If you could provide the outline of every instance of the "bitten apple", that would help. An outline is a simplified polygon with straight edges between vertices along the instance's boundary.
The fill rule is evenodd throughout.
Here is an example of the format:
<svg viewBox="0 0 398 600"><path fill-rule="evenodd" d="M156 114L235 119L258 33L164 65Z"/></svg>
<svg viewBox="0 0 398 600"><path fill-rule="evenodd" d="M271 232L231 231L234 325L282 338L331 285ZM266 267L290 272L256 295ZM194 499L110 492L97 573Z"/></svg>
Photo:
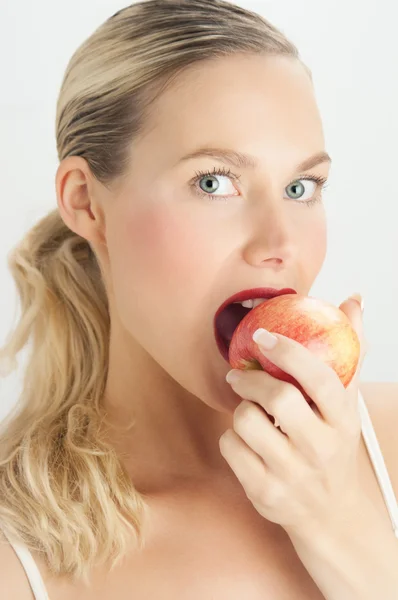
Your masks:
<svg viewBox="0 0 398 600"><path fill-rule="evenodd" d="M253 332L262 327L272 332L278 333L297 341L331 367L336 372L344 386L348 386L356 371L360 356L360 343L357 335L345 313L333 305L323 300L298 294L287 294L266 300L255 308L249 311L238 325L233 334L229 348L229 362L232 368L245 370L252 369L264 370L276 378L293 384L300 389L307 401L311 401L298 382L266 358L252 338Z"/></svg>

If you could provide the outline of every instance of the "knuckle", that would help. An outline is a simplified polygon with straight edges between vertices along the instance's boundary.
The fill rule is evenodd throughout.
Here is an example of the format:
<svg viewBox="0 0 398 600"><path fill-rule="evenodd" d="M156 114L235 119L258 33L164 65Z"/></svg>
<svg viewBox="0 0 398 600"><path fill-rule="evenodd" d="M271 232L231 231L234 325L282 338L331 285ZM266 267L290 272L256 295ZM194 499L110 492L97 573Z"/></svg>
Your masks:
<svg viewBox="0 0 398 600"><path fill-rule="evenodd" d="M264 492L263 493L263 488L256 485L252 482L252 484L245 487L245 492L248 499L249 500L254 504L263 504L262 499Z"/></svg>
<svg viewBox="0 0 398 600"><path fill-rule="evenodd" d="M234 415L233 420L234 426L239 427L245 426L249 421L251 424L253 417L255 408L250 400L243 400L234 411Z"/></svg>
<svg viewBox="0 0 398 600"><path fill-rule="evenodd" d="M302 395L296 386L292 385L284 386L283 390L273 396L267 403L267 411L279 422L283 422L283 416L290 411L293 405L300 399L302 399Z"/></svg>
<svg viewBox="0 0 398 600"><path fill-rule="evenodd" d="M272 508L280 506L284 496L284 492L282 486L275 482L267 487L266 489L263 488L260 493L260 499L261 505L268 508Z"/></svg>
<svg viewBox="0 0 398 600"><path fill-rule="evenodd" d="M341 387L341 382L338 376L334 370L331 370L329 378L322 376L318 377L315 383L315 389L317 390L317 394L321 397L326 397L334 393L334 389L336 385Z"/></svg>
<svg viewBox="0 0 398 600"><path fill-rule="evenodd" d="M268 413L274 417L278 422L281 420L281 417L285 411L285 407L288 408L291 403L294 392L286 393L286 387L283 393L281 392L276 393L267 401L267 405L266 409Z"/></svg>

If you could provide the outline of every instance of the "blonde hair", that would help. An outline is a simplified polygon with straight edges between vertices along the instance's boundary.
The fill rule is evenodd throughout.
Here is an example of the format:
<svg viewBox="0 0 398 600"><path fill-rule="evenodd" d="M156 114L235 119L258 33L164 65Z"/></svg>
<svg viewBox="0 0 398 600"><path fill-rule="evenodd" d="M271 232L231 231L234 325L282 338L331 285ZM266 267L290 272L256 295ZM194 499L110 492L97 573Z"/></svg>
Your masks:
<svg viewBox="0 0 398 600"><path fill-rule="evenodd" d="M22 391L14 409L2 423L0 435L0 526L8 538L41 554L54 575L68 575L88 583L90 569L111 559L111 571L125 555L133 539L142 548L141 524L146 506L145 497L135 489L119 455L99 435L99 426L105 415L101 406L107 375L110 322L107 298L100 268L90 244L67 227L57 210L53 210L31 229L9 255L8 264L19 294L22 313L0 352L4 375L17 367L16 355L30 342L30 354L25 368ZM290 56L301 61L295 46L277 29L258 14L221 0L148 0L133 4L118 12L101 25L76 51L67 66L57 102L56 137L59 161L76 154L86 160L94 176L106 186L124 177L130 146L143 130L155 99L185 69L198 62L240 53Z"/></svg>

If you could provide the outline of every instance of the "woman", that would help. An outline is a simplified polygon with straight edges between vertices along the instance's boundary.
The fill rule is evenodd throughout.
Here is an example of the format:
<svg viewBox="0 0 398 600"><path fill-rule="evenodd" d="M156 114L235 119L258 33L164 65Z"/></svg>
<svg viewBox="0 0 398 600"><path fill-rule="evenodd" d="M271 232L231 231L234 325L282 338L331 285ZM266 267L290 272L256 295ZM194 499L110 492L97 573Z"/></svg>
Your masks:
<svg viewBox="0 0 398 600"><path fill-rule="evenodd" d="M76 52L68 65L58 100L56 131L60 163L56 176L57 208L28 233L9 260L21 298L22 316L1 357L12 360L29 339L33 344L18 410L5 422L0 441L0 521L4 537L1 553L3 597L16 598L96 600L137 598L281 600L396 598L398 544L382 493L391 482L384 470L380 488L361 436L358 375L365 351L360 307L350 298L341 305L360 337L362 351L357 373L347 390L330 370L303 347L282 336L264 353L298 380L311 394L313 410L296 388L261 371L245 373L242 381L229 384L224 380L230 366L219 352L214 333L214 317L223 301L240 291L257 288L289 289L307 296L322 266L326 251L326 224L321 195L330 167L310 73L292 43L262 17L227 2L196 0L150 0L127 7L105 22ZM378 387L365 395L382 406ZM377 423L382 439L387 419L386 412Z"/></svg>

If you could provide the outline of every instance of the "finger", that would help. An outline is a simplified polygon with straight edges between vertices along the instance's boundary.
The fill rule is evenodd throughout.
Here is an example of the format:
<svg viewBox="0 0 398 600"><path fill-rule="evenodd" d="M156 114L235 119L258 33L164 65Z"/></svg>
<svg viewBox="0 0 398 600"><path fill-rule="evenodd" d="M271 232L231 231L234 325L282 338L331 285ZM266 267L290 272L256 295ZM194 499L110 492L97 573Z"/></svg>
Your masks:
<svg viewBox="0 0 398 600"><path fill-rule="evenodd" d="M278 380L266 372L257 370L240 372L240 378L231 384L235 392L244 398L257 404L276 419L282 432L286 434L285 445L279 444L280 452L287 453L287 442L303 455L312 462L317 455L318 451L327 441L330 428L314 411L296 387L289 383ZM262 429L263 424L258 421L258 428L254 434L256 440L249 439L243 432L243 426L239 427L240 435L244 436L250 445L255 444L256 451L262 456L267 464L272 461L270 457L266 458L265 455L271 451L267 447L277 442L276 438L269 433L264 436L262 445L260 428L268 433L270 426L277 435L282 436L275 427L265 418L268 423L264 423L264 429ZM255 430L255 422L251 427Z"/></svg>
<svg viewBox="0 0 398 600"><path fill-rule="evenodd" d="M271 476L265 464L259 455L252 450L240 437L234 430L228 429L220 438L219 443L220 451L246 492L248 498L256 498L264 487L264 479L267 475Z"/></svg>
<svg viewBox="0 0 398 600"><path fill-rule="evenodd" d="M269 468L276 474L283 475L288 475L297 470L297 451L287 437L270 422L264 410L257 403L244 399L234 412L233 423L234 430L256 454L258 454Z"/></svg>
<svg viewBox="0 0 398 600"><path fill-rule="evenodd" d="M332 427L338 427L344 414L346 406L344 387L335 371L322 360L297 341L272 331L274 336L278 338L278 342L274 348L270 350L263 349L259 343L259 348L266 358L293 378L316 405L325 422Z"/></svg>

